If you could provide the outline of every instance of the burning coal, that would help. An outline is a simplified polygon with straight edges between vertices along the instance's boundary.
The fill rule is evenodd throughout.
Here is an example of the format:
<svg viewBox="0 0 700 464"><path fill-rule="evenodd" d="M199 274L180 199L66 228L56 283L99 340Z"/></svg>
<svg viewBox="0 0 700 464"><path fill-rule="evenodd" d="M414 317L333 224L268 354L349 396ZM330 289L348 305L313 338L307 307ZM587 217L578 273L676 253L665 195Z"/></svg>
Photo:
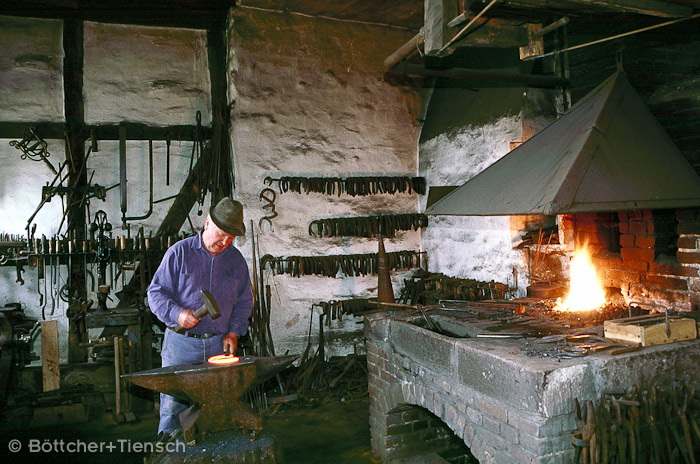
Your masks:
<svg viewBox="0 0 700 464"><path fill-rule="evenodd" d="M572 312L577 311L588 311L597 309L605 305L605 291L599 280L589 252L587 245L583 245L580 249L576 251L570 265L570 290L568 295L562 303L558 301L555 310Z"/></svg>

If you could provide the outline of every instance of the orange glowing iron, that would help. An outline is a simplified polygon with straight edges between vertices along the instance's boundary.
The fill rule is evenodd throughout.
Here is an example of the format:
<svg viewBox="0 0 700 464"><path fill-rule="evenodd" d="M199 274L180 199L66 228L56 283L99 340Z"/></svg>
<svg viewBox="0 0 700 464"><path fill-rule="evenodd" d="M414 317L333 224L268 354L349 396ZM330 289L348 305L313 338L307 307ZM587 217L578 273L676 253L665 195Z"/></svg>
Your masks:
<svg viewBox="0 0 700 464"><path fill-rule="evenodd" d="M233 364L239 362L239 358L235 356L223 354L224 355L215 355L208 358L207 361L211 364L222 365Z"/></svg>

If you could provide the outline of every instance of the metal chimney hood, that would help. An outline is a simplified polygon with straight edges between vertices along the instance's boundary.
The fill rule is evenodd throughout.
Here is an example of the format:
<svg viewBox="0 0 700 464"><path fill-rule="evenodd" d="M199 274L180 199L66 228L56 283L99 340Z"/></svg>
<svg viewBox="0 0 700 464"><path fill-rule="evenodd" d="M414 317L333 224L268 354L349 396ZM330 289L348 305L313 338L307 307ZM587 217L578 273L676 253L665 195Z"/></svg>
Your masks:
<svg viewBox="0 0 700 464"><path fill-rule="evenodd" d="M700 206L700 178L629 83L625 74L619 70L586 96L561 117L464 184L428 208L425 213L435 215L506 215L583 213L643 209L683 208Z"/></svg>

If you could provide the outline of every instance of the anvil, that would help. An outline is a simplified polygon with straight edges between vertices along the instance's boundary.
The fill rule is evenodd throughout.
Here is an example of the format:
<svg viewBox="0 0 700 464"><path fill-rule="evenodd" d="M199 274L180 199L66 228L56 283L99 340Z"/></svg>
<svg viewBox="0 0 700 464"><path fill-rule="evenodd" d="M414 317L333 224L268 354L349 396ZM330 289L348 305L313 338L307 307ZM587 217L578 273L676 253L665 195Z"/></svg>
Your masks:
<svg viewBox="0 0 700 464"><path fill-rule="evenodd" d="M258 431L262 430L262 419L245 400L241 401L246 392L273 376L291 364L298 356L256 357L242 356L237 362L230 364L215 364L208 362L202 362L178 365L142 371L120 376L135 384L194 404L180 414L180 422L184 440L188 442L195 440L195 434L203 435L209 432L215 432L238 428L246 430Z"/></svg>

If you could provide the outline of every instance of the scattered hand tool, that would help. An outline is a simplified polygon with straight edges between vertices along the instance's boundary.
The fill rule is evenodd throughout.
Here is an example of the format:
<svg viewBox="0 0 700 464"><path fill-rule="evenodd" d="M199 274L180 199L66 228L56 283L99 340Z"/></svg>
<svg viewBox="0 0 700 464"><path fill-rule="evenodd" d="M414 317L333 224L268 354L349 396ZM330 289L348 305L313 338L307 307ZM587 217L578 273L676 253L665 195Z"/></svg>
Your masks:
<svg viewBox="0 0 700 464"><path fill-rule="evenodd" d="M201 294L203 302L202 306L194 312L193 316L197 318L201 318L208 313L212 319L217 319L221 314L217 304L214 298L209 291L205 290L201 290ZM175 330L178 333L182 333L186 330L179 325Z"/></svg>

